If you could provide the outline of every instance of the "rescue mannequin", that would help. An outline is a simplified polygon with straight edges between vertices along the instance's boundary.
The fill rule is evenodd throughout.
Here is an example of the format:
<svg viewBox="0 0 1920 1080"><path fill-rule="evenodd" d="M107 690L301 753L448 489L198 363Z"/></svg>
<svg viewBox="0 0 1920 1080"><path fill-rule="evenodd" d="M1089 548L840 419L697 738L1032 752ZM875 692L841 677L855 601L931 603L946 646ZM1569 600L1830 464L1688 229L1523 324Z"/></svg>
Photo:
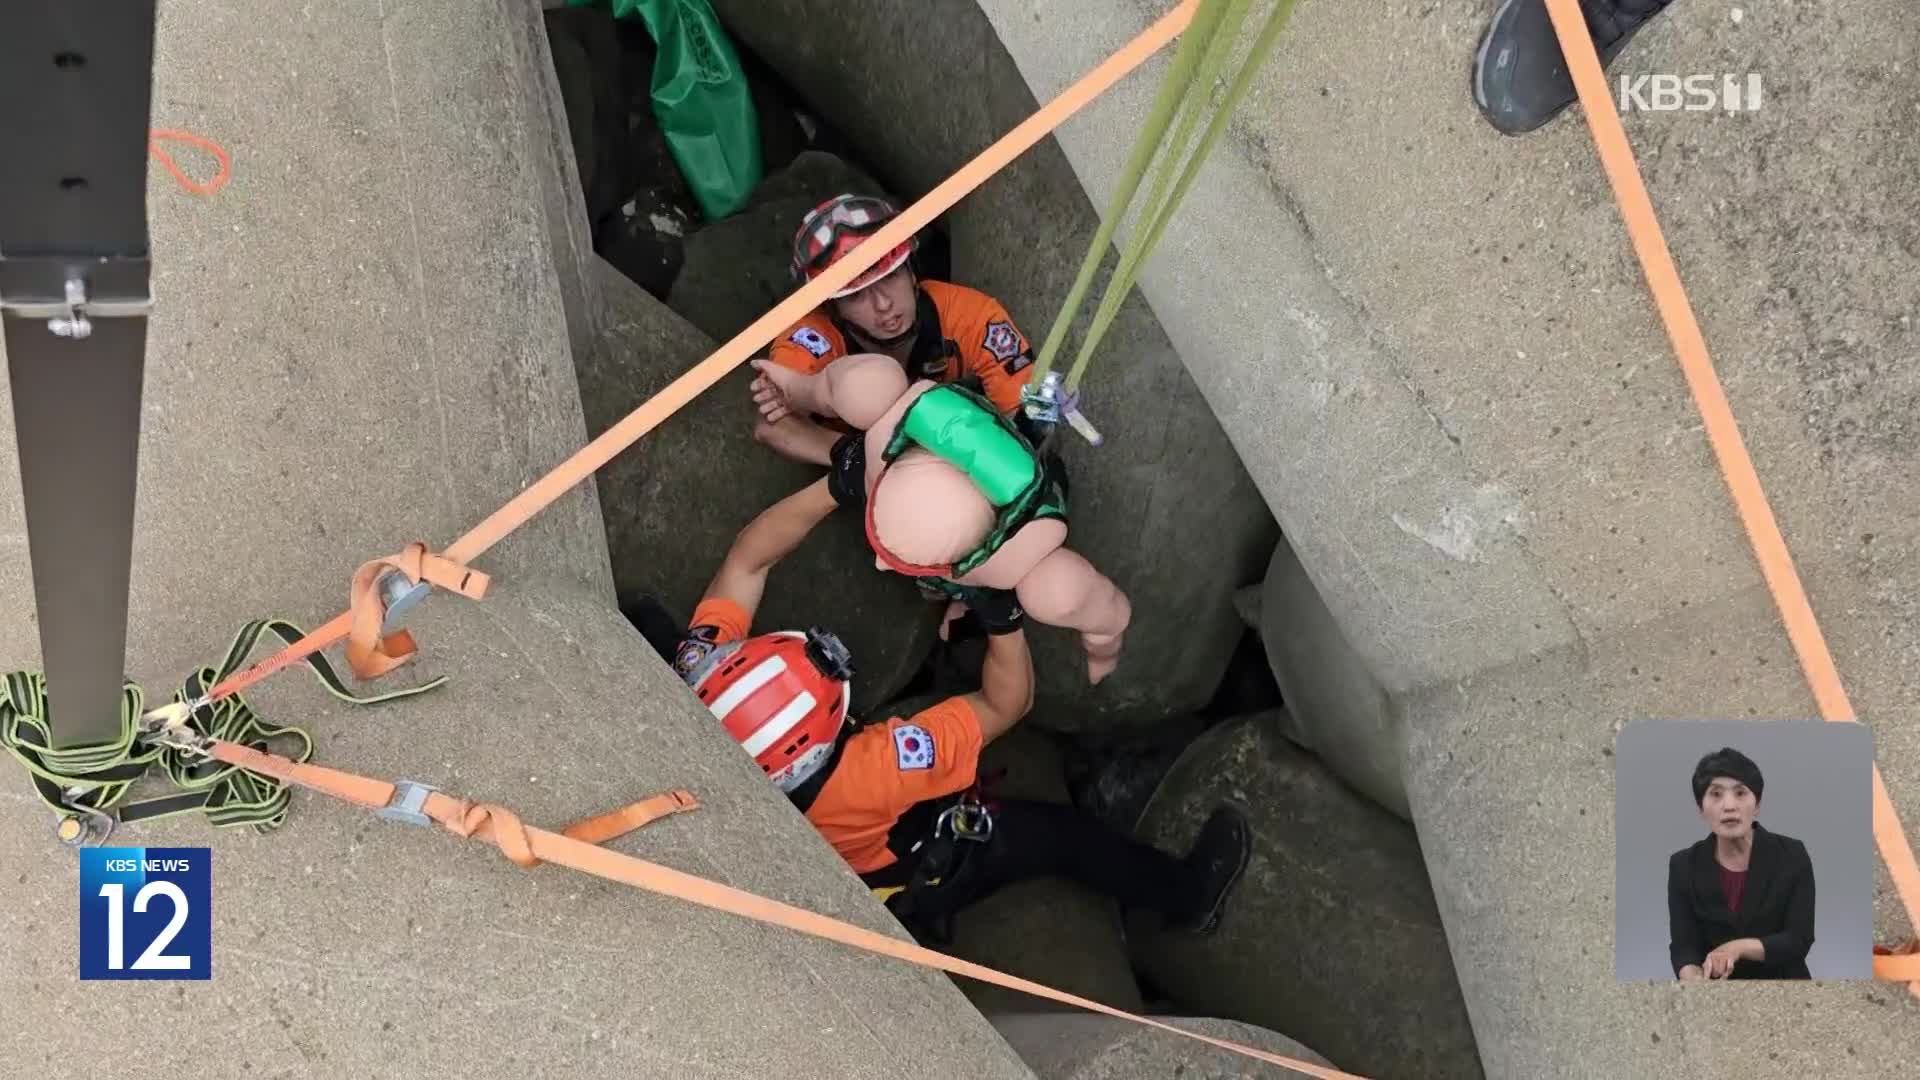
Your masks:
<svg viewBox="0 0 1920 1080"><path fill-rule="evenodd" d="M802 374L762 361L753 362L766 381L757 395L763 404L776 395L787 407L837 419L865 432L863 492L869 538L879 568L933 581L952 597L960 587L1013 591L1027 615L1041 623L1079 630L1087 656L1089 681L1097 684L1115 669L1131 607L1124 593L1084 557L1064 545L1068 534L1063 479L1035 455L1028 440L986 400L961 387L920 380L910 384L897 363L879 354L859 354L838 359L815 374Z"/></svg>

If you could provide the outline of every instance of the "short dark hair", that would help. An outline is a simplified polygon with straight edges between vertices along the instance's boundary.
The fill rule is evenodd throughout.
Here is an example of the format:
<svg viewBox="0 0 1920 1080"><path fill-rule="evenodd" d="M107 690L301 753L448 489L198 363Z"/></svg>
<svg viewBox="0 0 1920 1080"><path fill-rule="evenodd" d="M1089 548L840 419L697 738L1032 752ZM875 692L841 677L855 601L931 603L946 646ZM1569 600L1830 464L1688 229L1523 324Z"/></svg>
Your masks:
<svg viewBox="0 0 1920 1080"><path fill-rule="evenodd" d="M1739 781L1753 791L1757 802L1762 798L1764 783L1762 775L1758 767L1749 757L1730 747L1724 747L1703 756L1698 762L1692 776L1692 788L1696 806L1702 805L1708 788L1715 777L1726 777Z"/></svg>

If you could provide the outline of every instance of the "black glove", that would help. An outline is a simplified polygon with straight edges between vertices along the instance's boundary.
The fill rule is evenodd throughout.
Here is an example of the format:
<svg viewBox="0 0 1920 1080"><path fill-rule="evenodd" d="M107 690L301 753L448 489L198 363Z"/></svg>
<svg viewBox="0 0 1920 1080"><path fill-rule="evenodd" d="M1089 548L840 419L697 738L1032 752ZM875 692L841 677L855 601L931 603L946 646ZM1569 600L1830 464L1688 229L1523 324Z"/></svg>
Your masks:
<svg viewBox="0 0 1920 1080"><path fill-rule="evenodd" d="M1003 635L1021 631L1024 620L1024 612L1014 591L962 586L958 588L959 598L978 619L989 635Z"/></svg>
<svg viewBox="0 0 1920 1080"><path fill-rule="evenodd" d="M864 511L867 496L866 485L865 433L853 432L842 437L835 444L830 452L829 490L840 508Z"/></svg>

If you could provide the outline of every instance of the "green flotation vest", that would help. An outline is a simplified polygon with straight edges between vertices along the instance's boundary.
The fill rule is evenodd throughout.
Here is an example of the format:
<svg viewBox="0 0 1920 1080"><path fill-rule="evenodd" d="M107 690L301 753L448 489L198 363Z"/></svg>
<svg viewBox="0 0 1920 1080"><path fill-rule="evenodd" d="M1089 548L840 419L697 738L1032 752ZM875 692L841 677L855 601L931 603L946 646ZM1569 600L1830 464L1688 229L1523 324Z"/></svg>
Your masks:
<svg viewBox="0 0 1920 1080"><path fill-rule="evenodd" d="M889 466L913 446L923 447L963 471L983 492L997 511L993 529L975 549L946 567L917 567L897 561L881 547L871 528L871 502L868 511L869 536L877 553L898 571L934 578L946 586L989 560L1018 529L1035 520L1067 517L1066 479L1058 458L1049 454L1043 461L1030 441L981 394L959 385L943 384L926 391L909 406L883 452L883 466Z"/></svg>

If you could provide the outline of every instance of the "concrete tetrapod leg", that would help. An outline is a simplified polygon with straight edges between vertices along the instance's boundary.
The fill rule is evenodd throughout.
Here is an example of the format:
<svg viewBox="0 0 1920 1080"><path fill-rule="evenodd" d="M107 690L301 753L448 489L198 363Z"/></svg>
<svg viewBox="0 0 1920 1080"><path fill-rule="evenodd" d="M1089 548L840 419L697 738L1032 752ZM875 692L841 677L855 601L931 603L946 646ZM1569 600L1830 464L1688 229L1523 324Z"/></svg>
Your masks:
<svg viewBox="0 0 1920 1080"><path fill-rule="evenodd" d="M1279 736L1274 717L1256 716L1225 722L1193 743L1165 779L1139 824L1140 838L1171 850L1183 850L1215 807L1226 802L1244 811L1254 832L1254 856L1229 900L1219 928L1208 937L1163 930L1142 919L1130 935L1142 976L1188 1011L1231 1017L1290 1033L1332 1056L1344 1068L1375 1078L1478 1078L1482 1070L1414 829L1344 786L1318 763Z"/></svg>
<svg viewBox="0 0 1920 1080"><path fill-rule="evenodd" d="M1024 1013L995 1016L991 1022L1041 1080L1164 1080L1171 1077L1203 1077L1207 1080L1286 1080L1300 1076L1299 1072L1115 1018L1089 1014L1059 1015ZM1198 1034L1235 1042L1316 1065L1334 1068L1340 1067L1292 1039L1269 1030L1236 1021L1207 1018L1161 1016L1152 1018Z"/></svg>
<svg viewBox="0 0 1920 1080"><path fill-rule="evenodd" d="M687 619L740 529L766 508L824 475L819 467L787 461L759 446L752 437L751 369L742 366L597 473L616 585L624 604L639 594L655 594L679 619ZM773 571L756 621L756 631L821 627L837 633L850 649L857 669L853 702L884 700L907 684L931 648L943 604L924 599L909 580L876 569L858 515L841 511L828 519ZM579 362L581 394L591 434L601 432L717 348L716 344L604 261L594 260L605 308L600 348Z"/></svg>
<svg viewBox="0 0 1920 1080"><path fill-rule="evenodd" d="M535 5L416 0L303 6L184 0L161 6L152 123L214 137L233 157L233 181L212 197L188 196L156 169L150 190L157 301L149 347L128 670L162 700L196 667L215 660L243 620L277 614L313 626L341 610L354 566L416 539L443 546L585 441L564 300L571 283L542 201L549 187L578 195ZM296 792L286 824L269 834L211 829L198 814L120 828L113 844L210 847L212 983L100 985L77 980L76 854L54 844L50 815L11 763L0 808L0 989L12 1016L0 1031L0 1073L67 1076L95 1062L126 1078L411 1077L762 1076L770 1060L798 1076L896 1077L907 1046L921 1075L1018 1080L1031 1074L943 976L548 866L523 871L485 845L391 823L329 799ZM692 789L703 806L613 843L615 848L896 934L892 921L618 615L594 489L584 485L475 562L495 583L481 603L437 595L410 616L422 653L369 691L448 674L451 683L417 699L361 710L341 707L298 670L281 673L246 696L267 720L310 729L319 762L382 778L412 778L512 809L550 828L677 785ZM0 651L8 669L38 666L26 547L6 547ZM23 529L11 430L0 430L0 511L8 537Z"/></svg>
<svg viewBox="0 0 1920 1080"><path fill-rule="evenodd" d="M1645 717L1798 719L1818 714L1628 236L1581 107L1522 139L1501 137L1477 114L1465 78L1492 6L1361 3L1302 5L1180 213L1185 244L1164 243L1140 281L1342 630L1406 721L1406 789L1488 1073L1505 1080L1569 1076L1693 1077L1733 1070L1752 1080L1905 1075L1920 1048L1920 998L1899 988L1833 982L1752 984L1731 995L1616 981L1611 946L1615 860L1612 741L1621 724ZM1737 47L1739 72L1765 73L1760 108L1712 114L1631 110L1620 117L1743 440L1857 716L1872 727L1885 788L1909 838L1920 828L1920 559L1914 355L1920 267L1909 104L1920 95L1920 6L1865 0L1857 4L1769 5L1731 23L1725 6L1673 3L1636 36L1609 76L1685 71ZM1036 93L1051 94L1174 2L980 0ZM1110 193L1166 66L1159 57L1058 136L1093 197ZM1881 874L1875 907L1877 940L1906 941L1915 920Z"/></svg>
<svg viewBox="0 0 1920 1080"><path fill-rule="evenodd" d="M1118 911L1112 901L1061 878L1042 878L1010 885L955 916L954 939L944 952L1135 1013L1144 1007L1122 937ZM990 787L994 797L1064 803L1068 801L1059 753L1044 732L1022 726L988 745L980 769L984 777L1004 772ZM955 980L982 1013L1050 1011L1073 1008L970 979ZM930 697L902 703L885 711L889 715L909 715L940 700Z"/></svg>
<svg viewBox="0 0 1920 1080"><path fill-rule="evenodd" d="M1070 544L1129 594L1134 616L1118 671L1091 689L1077 635L1041 627L1032 634L1039 677L1037 723L1062 732L1153 725L1164 717L1199 710L1217 689L1242 630L1230 602L1234 589L1258 579L1278 534L1248 475L1145 301L1133 294L1122 307L1085 381L1086 408L1107 442L1094 450L1069 431L1059 438L1072 480ZM821 113L862 140L867 162L909 197L929 190L1031 114L1038 105L987 20L974 3L904 4L881 0L715 0L729 30L803 92ZM1045 139L947 213L954 281L996 296L1037 349L1065 299L1100 220L1054 140ZM1058 363L1062 375L1073 361L1070 351Z"/></svg>
<svg viewBox="0 0 1920 1080"><path fill-rule="evenodd" d="M1283 734L1308 749L1345 782L1406 821L1410 818L1402 772L1405 753L1405 733L1390 700L1351 645L1289 544L1283 539L1274 552L1258 603L1259 630L1268 661L1288 706L1275 714L1285 724Z"/></svg>

